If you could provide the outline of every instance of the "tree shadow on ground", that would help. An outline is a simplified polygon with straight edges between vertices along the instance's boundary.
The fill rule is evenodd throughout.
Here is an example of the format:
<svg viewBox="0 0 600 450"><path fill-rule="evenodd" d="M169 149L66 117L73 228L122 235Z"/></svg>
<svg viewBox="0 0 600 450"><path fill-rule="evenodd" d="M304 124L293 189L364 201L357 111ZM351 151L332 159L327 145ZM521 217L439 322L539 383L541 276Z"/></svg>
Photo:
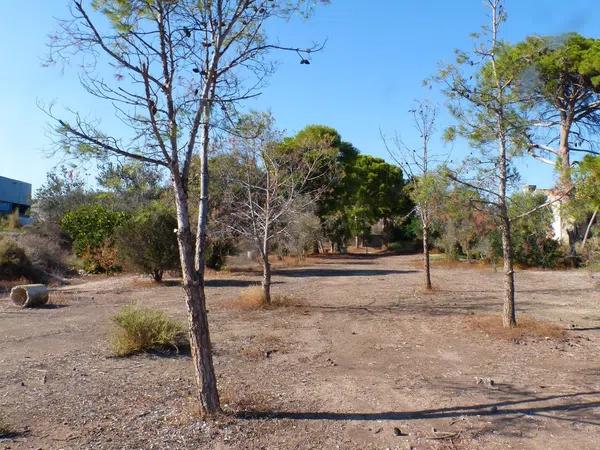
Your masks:
<svg viewBox="0 0 600 450"><path fill-rule="evenodd" d="M65 308L71 306L66 304L62 304L46 303L48 304L40 305L36 306L35 309L60 309Z"/></svg>
<svg viewBox="0 0 600 450"><path fill-rule="evenodd" d="M348 269L318 268L292 269L279 269L273 272L275 274L282 277L300 278L311 277L334 277L381 276L397 274L407 274L416 273L419 271L413 270L401 270L379 269Z"/></svg>
<svg viewBox="0 0 600 450"><path fill-rule="evenodd" d="M358 313L362 314L366 313L374 316L384 314L396 314L418 316L464 316L473 315L477 313L484 313L497 312L499 307L495 304L488 301L491 300L496 300L496 297L479 297L464 303L456 302L450 304L442 302L437 303L414 301L411 299L401 299L395 302L380 304L373 302L369 304L349 305L340 306L336 305L308 304L289 305L305 311L312 310L327 313Z"/></svg>
<svg viewBox="0 0 600 450"><path fill-rule="evenodd" d="M600 391L591 391L568 394L561 394L538 397L532 396L515 400L509 400L479 404L412 411L356 412L345 413L341 412L311 411L244 411L236 414L239 419L281 419L304 420L353 421L400 421L434 419L443 419L479 416L492 416L501 418L520 416L538 416L550 419L600 426L600 414L593 414L600 411ZM598 396L597 400L591 401L582 401L581 396ZM540 405L539 403L561 401L561 403ZM563 415L549 415L552 413L566 413ZM588 410L591 414L585 415Z"/></svg>
<svg viewBox="0 0 600 450"><path fill-rule="evenodd" d="M371 253L356 253L334 254L327 254L311 255L311 258L319 260L344 261L344 263L348 260L358 259L371 260L382 258L390 257L399 255L399 253L388 251L385 252ZM414 254L410 252L406 254Z"/></svg>
<svg viewBox="0 0 600 450"><path fill-rule="evenodd" d="M205 279L205 287L238 287L240 288L252 286L257 284L257 280L252 280L225 278L215 278L211 279ZM182 286L182 280L168 280L162 282L162 285L169 287L178 287ZM278 284L274 282L273 284Z"/></svg>

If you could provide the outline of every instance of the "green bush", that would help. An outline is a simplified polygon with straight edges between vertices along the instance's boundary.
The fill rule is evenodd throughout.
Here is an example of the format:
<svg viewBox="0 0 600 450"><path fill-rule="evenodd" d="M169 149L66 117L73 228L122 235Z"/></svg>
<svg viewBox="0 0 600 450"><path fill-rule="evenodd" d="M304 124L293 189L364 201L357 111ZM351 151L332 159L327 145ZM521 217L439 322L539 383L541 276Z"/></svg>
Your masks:
<svg viewBox="0 0 600 450"><path fill-rule="evenodd" d="M523 217L518 216L527 213L544 204L548 200L543 193L519 193L512 196L509 211L512 218L512 226L513 248L515 262L526 266L550 268L556 267L564 256L559 243L551 238L553 215L549 207L545 207Z"/></svg>
<svg viewBox="0 0 600 450"><path fill-rule="evenodd" d="M115 243L119 253L127 265L138 271L152 275L155 281L161 281L164 271L176 269L179 263L179 258L177 237L174 231L177 227L177 221L173 214L163 207L153 206L139 211L129 220L120 225L115 234Z"/></svg>
<svg viewBox="0 0 600 450"><path fill-rule="evenodd" d="M206 266L212 269L219 270L225 265L226 257L234 252L236 248L232 239L222 238L224 239L219 239L209 240L206 248L206 252L205 256Z"/></svg>
<svg viewBox="0 0 600 450"><path fill-rule="evenodd" d="M5 238L0 238L0 279L9 280L24 277L30 279L33 277L33 268L31 263L25 252L25 250L12 240Z"/></svg>
<svg viewBox="0 0 600 450"><path fill-rule="evenodd" d="M90 272L110 272L120 270L117 263L116 252L113 248L113 236L115 231L127 218L127 213L120 211L115 211L99 204L81 206L65 214L61 221L61 228L71 237L76 255L83 258L85 269Z"/></svg>
<svg viewBox="0 0 600 450"><path fill-rule="evenodd" d="M128 356L140 352L173 348L177 350L186 343L186 335L183 324L170 318L160 311L134 306L126 306L112 318L117 327L111 338L111 344L112 350L116 356Z"/></svg>

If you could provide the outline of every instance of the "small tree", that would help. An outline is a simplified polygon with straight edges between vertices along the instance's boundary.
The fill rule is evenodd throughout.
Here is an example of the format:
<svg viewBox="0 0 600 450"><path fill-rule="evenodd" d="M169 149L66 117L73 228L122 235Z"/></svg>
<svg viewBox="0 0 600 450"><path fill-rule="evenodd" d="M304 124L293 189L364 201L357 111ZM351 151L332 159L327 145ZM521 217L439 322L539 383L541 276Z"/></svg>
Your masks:
<svg viewBox="0 0 600 450"><path fill-rule="evenodd" d="M489 205L501 231L504 272L504 295L502 320L505 327L516 327L515 298L515 285L511 222L508 209L508 191L517 176L511 157L520 152L524 146L522 138L525 125L519 114L519 98L515 89L518 82L517 74L528 62L524 55L514 59L511 64L499 65L497 60L507 51L507 47L499 38L499 28L506 18L502 0L485 0L490 12L490 26L483 27L482 33L475 36L481 40L471 53L457 51L456 64L442 68L439 78L450 101L450 110L457 122L457 126L447 129L446 138L453 139L457 134L466 138L479 152L478 156L467 159L466 173L462 175L450 172L450 176L456 181L477 190L485 203Z"/></svg>
<svg viewBox="0 0 600 450"><path fill-rule="evenodd" d="M271 116L255 114L245 118L240 124L241 135L251 137L232 139L232 152L239 160L238 166L243 168L238 174L227 174L234 189L231 194L233 204L231 221L229 227L240 236L244 237L254 244L261 257L263 272L262 285L265 303L271 303L271 266L269 259L272 242L287 232L291 223L297 219L297 215L308 209L316 200L323 190L323 186L317 182L326 172L325 167L332 160L331 153L335 151L330 145L330 141L315 140L309 137L292 148L281 145L278 132L273 129Z"/></svg>
<svg viewBox="0 0 600 450"><path fill-rule="evenodd" d="M432 290L430 263L430 244L431 228L441 205L445 188L444 177L432 172L439 163L441 155L431 154L430 143L434 135L437 115L437 109L432 105L426 102L418 102L415 108L410 111L412 115L415 128L419 134L421 141L420 149L411 148L398 137L396 139L396 149L391 149L386 145L391 156L411 178L408 187L410 198L414 202L421 223L423 246L423 264L426 289Z"/></svg>
<svg viewBox="0 0 600 450"><path fill-rule="evenodd" d="M160 282L166 270L176 269L178 264L178 251L176 234L177 222L174 214L163 207L156 205L139 211L115 231L115 242L120 255L130 266L144 273L151 274L155 282Z"/></svg>

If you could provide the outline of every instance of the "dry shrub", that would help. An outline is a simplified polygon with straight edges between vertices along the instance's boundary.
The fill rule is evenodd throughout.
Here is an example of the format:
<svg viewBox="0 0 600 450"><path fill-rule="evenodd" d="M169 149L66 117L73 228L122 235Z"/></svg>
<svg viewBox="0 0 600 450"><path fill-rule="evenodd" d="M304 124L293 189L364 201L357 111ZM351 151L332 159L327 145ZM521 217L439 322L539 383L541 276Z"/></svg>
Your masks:
<svg viewBox="0 0 600 450"><path fill-rule="evenodd" d="M220 397L221 403L226 410L229 410L234 413L242 413L265 412L272 410L272 407L268 398L263 393L255 392L249 392L247 388L243 386L225 386L220 391Z"/></svg>
<svg viewBox="0 0 600 450"><path fill-rule="evenodd" d="M24 249L13 240L0 237L0 279L5 280L12 280L21 278L25 278L30 280L34 278L34 271L31 262L27 256Z"/></svg>
<svg viewBox="0 0 600 450"><path fill-rule="evenodd" d="M566 330L562 327L556 324L536 319L532 317L522 316L517 318L517 327L509 328L503 327L501 316L477 316L468 318L467 325L470 329L483 332L490 337L513 341L520 341L528 339L541 339L566 340Z"/></svg>
<svg viewBox="0 0 600 450"><path fill-rule="evenodd" d="M131 305L124 307L113 317L113 321L117 326L110 340L112 349L116 356L128 356L139 352L173 349L177 351L182 346L186 346L186 333L183 324L166 316L163 312Z"/></svg>
<svg viewBox="0 0 600 450"><path fill-rule="evenodd" d="M121 271L120 260L118 251L110 240L106 240L100 245L96 247L86 249L82 254L82 257L84 261L84 268L87 272L94 273L106 273L110 274Z"/></svg>
<svg viewBox="0 0 600 450"><path fill-rule="evenodd" d="M69 268L72 264L74 259L65 248L61 246L59 240L52 237L40 234L36 231L22 234L19 238L19 244L22 245L34 266L45 273L50 274L56 277L62 277L69 272Z"/></svg>

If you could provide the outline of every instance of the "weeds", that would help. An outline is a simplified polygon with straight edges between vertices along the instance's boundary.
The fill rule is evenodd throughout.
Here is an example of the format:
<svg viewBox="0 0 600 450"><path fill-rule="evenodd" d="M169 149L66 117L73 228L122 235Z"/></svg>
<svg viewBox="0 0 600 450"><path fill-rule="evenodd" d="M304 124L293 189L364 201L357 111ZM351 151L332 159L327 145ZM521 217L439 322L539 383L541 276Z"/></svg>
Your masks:
<svg viewBox="0 0 600 450"><path fill-rule="evenodd" d="M122 357L142 352L169 349L179 350L179 347L186 344L186 335L183 324L170 318L160 311L134 306L127 306L122 309L113 317L113 321L117 326L115 331L111 338L111 347L115 355Z"/></svg>

